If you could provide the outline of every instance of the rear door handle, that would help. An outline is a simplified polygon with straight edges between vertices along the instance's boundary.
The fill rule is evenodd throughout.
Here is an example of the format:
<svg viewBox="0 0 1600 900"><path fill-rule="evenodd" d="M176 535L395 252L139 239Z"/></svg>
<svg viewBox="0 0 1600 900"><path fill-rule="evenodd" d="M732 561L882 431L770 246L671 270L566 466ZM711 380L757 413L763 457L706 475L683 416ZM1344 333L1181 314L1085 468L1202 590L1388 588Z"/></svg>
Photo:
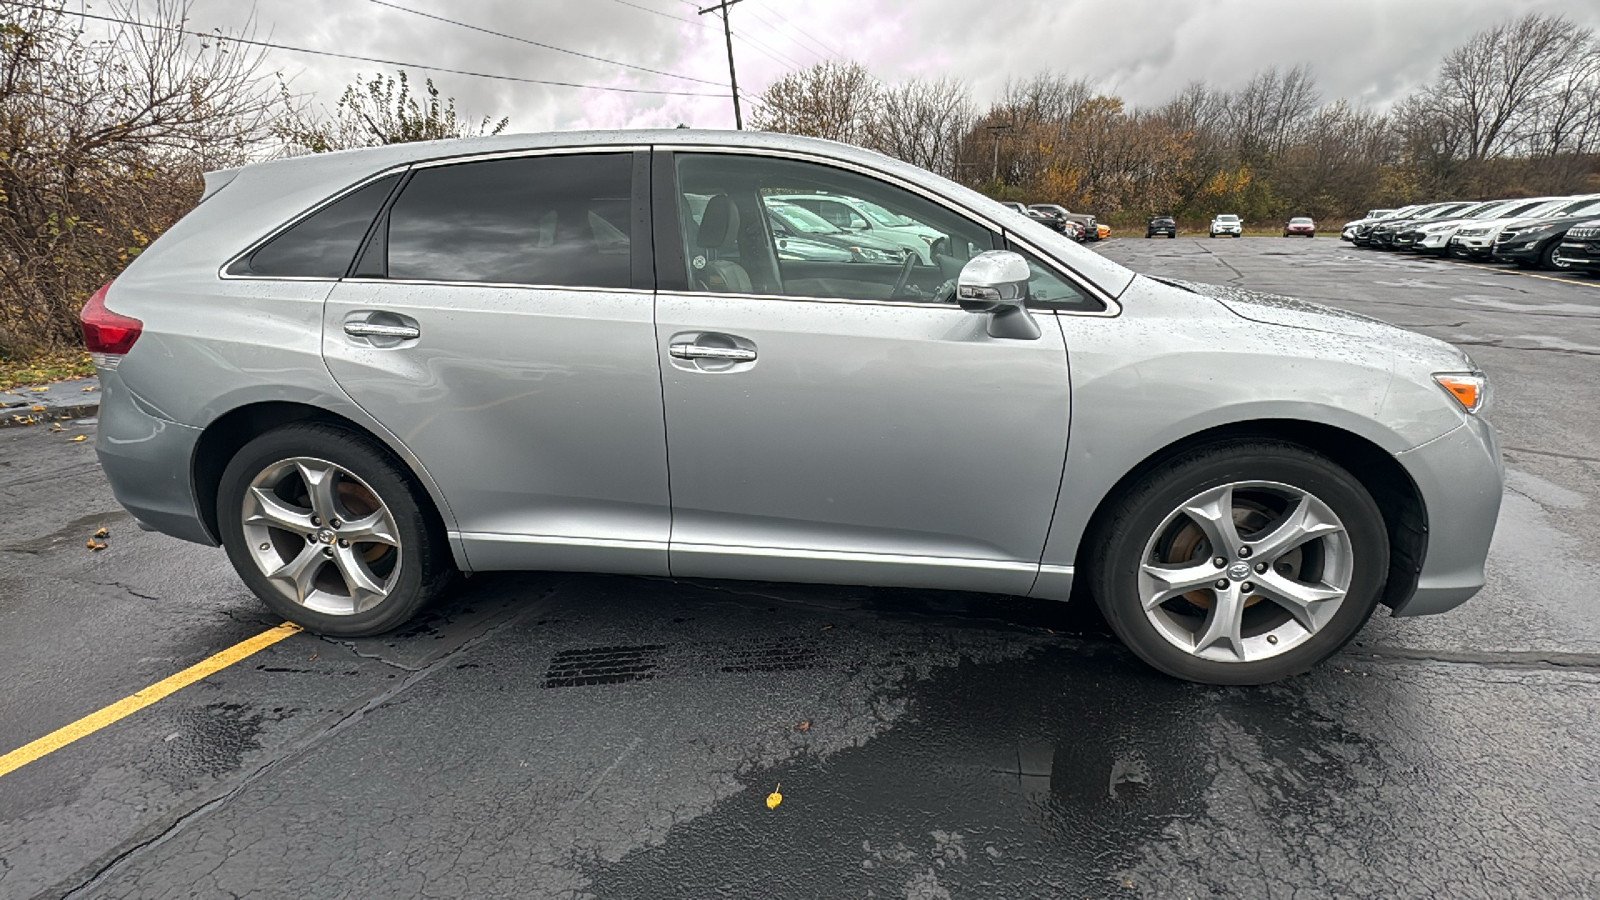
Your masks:
<svg viewBox="0 0 1600 900"><path fill-rule="evenodd" d="M378 337L405 340L416 339L420 337L420 328L409 325L389 324L355 321L344 323L343 330L347 335L355 337Z"/></svg>
<svg viewBox="0 0 1600 900"><path fill-rule="evenodd" d="M701 345L687 342L669 344L669 355L675 358L688 360L707 359L734 362L744 362L756 360L757 354L756 350L734 347L722 347Z"/></svg>

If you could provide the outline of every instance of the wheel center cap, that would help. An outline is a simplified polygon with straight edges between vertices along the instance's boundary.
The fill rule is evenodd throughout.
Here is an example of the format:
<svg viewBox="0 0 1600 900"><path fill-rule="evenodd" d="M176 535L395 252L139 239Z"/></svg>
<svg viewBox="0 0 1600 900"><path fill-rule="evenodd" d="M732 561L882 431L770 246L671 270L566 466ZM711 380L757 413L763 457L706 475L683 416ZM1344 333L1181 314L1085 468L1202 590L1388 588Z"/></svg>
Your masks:
<svg viewBox="0 0 1600 900"><path fill-rule="evenodd" d="M1241 581L1249 577L1251 570L1249 563L1238 562L1230 566L1227 571L1228 577L1235 581Z"/></svg>
<svg viewBox="0 0 1600 900"><path fill-rule="evenodd" d="M317 540L322 543L331 545L336 541L336 533L330 529L324 528L317 531Z"/></svg>

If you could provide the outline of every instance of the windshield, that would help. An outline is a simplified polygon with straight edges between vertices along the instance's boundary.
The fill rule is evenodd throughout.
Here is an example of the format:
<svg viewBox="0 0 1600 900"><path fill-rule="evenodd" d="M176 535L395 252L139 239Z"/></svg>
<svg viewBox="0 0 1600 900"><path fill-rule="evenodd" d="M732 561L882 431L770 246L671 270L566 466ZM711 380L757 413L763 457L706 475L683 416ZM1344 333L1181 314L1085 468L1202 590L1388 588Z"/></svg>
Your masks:
<svg viewBox="0 0 1600 900"><path fill-rule="evenodd" d="M1475 218L1486 217L1486 214L1491 213L1503 205L1503 201L1495 201L1497 202L1484 203L1461 210L1456 213L1456 217L1463 218Z"/></svg>
<svg viewBox="0 0 1600 900"><path fill-rule="evenodd" d="M1550 212L1562 215L1582 214L1600 207L1600 198L1587 197L1554 210L1541 210L1537 212Z"/></svg>
<svg viewBox="0 0 1600 900"><path fill-rule="evenodd" d="M902 227L918 224L912 220L894 213L876 204L866 201L857 200L853 202L857 208L878 225L886 227Z"/></svg>
<svg viewBox="0 0 1600 900"><path fill-rule="evenodd" d="M817 214L803 208L790 204L768 202L768 209L791 229L799 233L816 234L838 234L841 230Z"/></svg>
<svg viewBox="0 0 1600 900"><path fill-rule="evenodd" d="M1225 223L1235 223L1239 221L1238 217L1235 215L1217 215L1217 221Z"/></svg>
<svg viewBox="0 0 1600 900"><path fill-rule="evenodd" d="M1290 224L1299 225L1312 224L1313 220L1307 217L1298 217L1290 219Z"/></svg>

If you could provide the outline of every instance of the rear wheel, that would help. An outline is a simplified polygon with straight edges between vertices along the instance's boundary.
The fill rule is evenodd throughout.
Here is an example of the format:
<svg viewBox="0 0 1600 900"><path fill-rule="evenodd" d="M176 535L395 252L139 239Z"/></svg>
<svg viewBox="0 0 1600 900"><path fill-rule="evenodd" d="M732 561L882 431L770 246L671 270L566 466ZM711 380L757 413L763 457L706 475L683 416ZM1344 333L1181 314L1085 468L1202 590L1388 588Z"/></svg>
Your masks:
<svg viewBox="0 0 1600 900"><path fill-rule="evenodd" d="M1187 680L1223 684L1260 684L1302 673L1338 650L1356 633L1375 608L1388 570L1388 540L1382 516L1366 489L1344 469L1300 446L1272 441L1243 441L1192 450L1144 477L1091 539L1090 586L1111 627L1136 654L1161 671Z"/></svg>
<svg viewBox="0 0 1600 900"><path fill-rule="evenodd" d="M385 449L360 432L334 425L301 423L272 430L245 445L225 469L218 494L218 520L226 552L242 579L274 612L314 632L343 636L364 636L386 632L406 622L447 587L455 571L443 535L427 513L426 500L406 470Z"/></svg>

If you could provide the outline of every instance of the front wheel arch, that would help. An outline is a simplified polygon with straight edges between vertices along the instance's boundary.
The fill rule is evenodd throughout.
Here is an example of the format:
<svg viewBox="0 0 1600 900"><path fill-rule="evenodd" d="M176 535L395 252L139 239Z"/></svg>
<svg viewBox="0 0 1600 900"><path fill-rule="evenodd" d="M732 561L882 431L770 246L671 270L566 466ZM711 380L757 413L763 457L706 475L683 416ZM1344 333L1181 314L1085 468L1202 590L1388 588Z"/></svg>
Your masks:
<svg viewBox="0 0 1600 900"><path fill-rule="evenodd" d="M1208 445L1254 439L1279 440L1297 445L1325 457L1357 477L1377 503L1386 525L1390 548L1390 567L1380 603L1393 609L1404 603L1415 590L1427 550L1428 516L1420 489L1394 456L1365 437L1334 426L1304 420L1264 419L1227 424L1191 434L1153 452L1126 472L1099 501L1078 543L1074 568L1079 572L1090 571L1089 555L1099 533L1129 493L1147 474L1181 455Z"/></svg>

